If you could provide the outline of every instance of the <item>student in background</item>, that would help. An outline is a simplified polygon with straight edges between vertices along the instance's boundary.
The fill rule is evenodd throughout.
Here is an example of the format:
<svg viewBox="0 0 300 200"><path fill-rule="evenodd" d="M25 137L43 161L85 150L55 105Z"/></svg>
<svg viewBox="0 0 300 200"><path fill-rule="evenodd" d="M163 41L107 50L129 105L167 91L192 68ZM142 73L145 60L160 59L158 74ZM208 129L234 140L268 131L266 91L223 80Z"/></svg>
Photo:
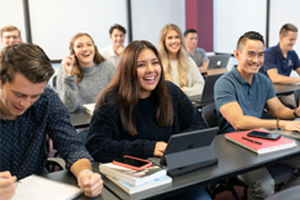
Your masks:
<svg viewBox="0 0 300 200"><path fill-rule="evenodd" d="M124 49L124 44L126 32L126 29L122 26L118 24L114 24L109 30L110 38L112 41L112 45L107 46L107 47L100 49L100 52L106 60L107 60L114 64L113 65L117 67L121 56Z"/></svg>
<svg viewBox="0 0 300 200"><path fill-rule="evenodd" d="M259 128L274 129L281 129L292 131L296 131L300 132L300 121L291 121L300 116L300 107L294 110L285 107L278 99L275 94L271 81L265 76L258 72L264 62L264 41L262 36L258 32L250 31L241 36L237 45L237 49L233 52L239 62L238 66L218 79L214 88L214 95L220 131L222 133L232 132L236 130L242 130ZM243 181L249 185L251 189L249 199L264 199L270 196L274 193L274 181L266 168L262 168L239 176ZM265 107L276 120L260 119ZM285 163L296 168L300 168L300 159L299 157Z"/></svg>
<svg viewBox="0 0 300 200"><path fill-rule="evenodd" d="M99 195L102 192L103 182L100 175L92 172L92 158L85 148L74 128L71 124L69 115L67 110L55 92L46 86L48 81L54 72L49 59L41 48L32 44L21 43L8 46L1 52L0 59L0 153L0 199L10 199L13 195L17 185L16 178L21 179L32 174L47 174L46 165L48 154L46 145L46 133L51 138L56 149L66 162L67 167L77 178L79 187L84 191L87 196L92 197Z"/></svg>
<svg viewBox="0 0 300 200"><path fill-rule="evenodd" d="M197 31L194 29L187 29L184 33L185 40L189 54L191 57L195 62L200 72L201 71L206 71L208 66L208 58L207 58L205 50L197 47L198 39Z"/></svg>
<svg viewBox="0 0 300 200"><path fill-rule="evenodd" d="M6 47L10 45L20 43L22 42L20 30L17 27L10 25L3 27L0 32L1 32L1 43Z"/></svg>
<svg viewBox="0 0 300 200"><path fill-rule="evenodd" d="M289 84L300 82L300 77L289 77L293 69L300 75L300 62L297 53L293 50L293 46L295 45L298 33L297 27L292 24L284 24L280 30L280 39L279 43L275 46L265 49L265 59L264 64L260 71L269 77L272 83ZM295 93L290 96L283 96L283 95L279 97L282 102L293 107L299 107L299 100L300 92L298 89Z"/></svg>
<svg viewBox="0 0 300 200"><path fill-rule="evenodd" d="M60 97L70 112L73 112L80 108L83 108L83 104L93 103L98 94L109 84L113 76L114 76L115 68L111 63L107 61L102 57L94 43L93 39L86 33L77 33L72 39L70 43L70 55L65 57L62 62L62 67L59 69L57 77L57 90Z"/></svg>
<svg viewBox="0 0 300 200"><path fill-rule="evenodd" d="M200 74L196 65L192 58L189 57L181 31L179 27L173 24L166 24L162 29L160 33L159 44L159 51L161 56L165 74L166 79L171 81L181 88L182 91L189 96L197 95L202 94L203 89L204 85L204 80L201 74Z"/></svg>
<svg viewBox="0 0 300 200"><path fill-rule="evenodd" d="M157 49L150 43L146 41L134 41L125 48L115 75L112 81L109 85L99 96L96 108L90 124L90 129L86 144L87 148L96 161L105 162L110 162L117 158L127 155L143 158L157 156L161 157L165 150L169 137L173 134L177 134L182 132L207 128L207 126L196 109L180 89L172 83L165 81L161 60ZM198 188L195 192L191 192L191 195L196 193L204 199L210 199L203 188ZM191 199L189 198L183 198L177 197L180 199Z"/></svg>

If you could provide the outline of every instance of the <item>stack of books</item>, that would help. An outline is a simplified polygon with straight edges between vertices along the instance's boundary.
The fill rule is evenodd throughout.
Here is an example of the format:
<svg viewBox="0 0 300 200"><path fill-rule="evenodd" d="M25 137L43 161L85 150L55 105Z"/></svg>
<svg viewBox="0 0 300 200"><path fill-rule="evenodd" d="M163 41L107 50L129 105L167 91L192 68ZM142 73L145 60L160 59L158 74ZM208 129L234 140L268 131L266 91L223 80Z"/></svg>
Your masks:
<svg viewBox="0 0 300 200"><path fill-rule="evenodd" d="M141 171L131 169L116 165L112 163L105 164L100 164L99 167L100 172L106 176L110 180L117 185L126 192L130 194L140 192L145 190L163 185L172 182L172 178L167 175L167 170L157 166L152 166Z"/></svg>

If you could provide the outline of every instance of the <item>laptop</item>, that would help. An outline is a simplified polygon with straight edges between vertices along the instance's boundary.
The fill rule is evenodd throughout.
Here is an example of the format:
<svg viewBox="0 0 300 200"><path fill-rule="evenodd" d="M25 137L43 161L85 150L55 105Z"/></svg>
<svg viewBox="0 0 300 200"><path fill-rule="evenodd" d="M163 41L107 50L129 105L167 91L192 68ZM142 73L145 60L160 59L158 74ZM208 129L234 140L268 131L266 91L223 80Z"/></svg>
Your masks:
<svg viewBox="0 0 300 200"><path fill-rule="evenodd" d="M188 96L190 97L188 98L198 107L202 107L208 104L213 102L214 100L213 96L214 92L214 85L218 78L222 76L224 74L214 74L212 75L207 75L206 78L203 91L201 95Z"/></svg>
<svg viewBox="0 0 300 200"><path fill-rule="evenodd" d="M213 148L212 143L218 131L218 126L213 128L203 129L189 132L172 135L169 139L168 144L165 151L163 156L161 158L157 157L152 157L148 159L155 164L168 169L168 173L171 175L177 175L181 174L197 169L215 164L219 161L215 156Z"/></svg>
<svg viewBox="0 0 300 200"><path fill-rule="evenodd" d="M211 57L209 62L207 70L208 69L209 71L209 69L226 68L229 61L229 58L232 56L230 55L215 55Z"/></svg>

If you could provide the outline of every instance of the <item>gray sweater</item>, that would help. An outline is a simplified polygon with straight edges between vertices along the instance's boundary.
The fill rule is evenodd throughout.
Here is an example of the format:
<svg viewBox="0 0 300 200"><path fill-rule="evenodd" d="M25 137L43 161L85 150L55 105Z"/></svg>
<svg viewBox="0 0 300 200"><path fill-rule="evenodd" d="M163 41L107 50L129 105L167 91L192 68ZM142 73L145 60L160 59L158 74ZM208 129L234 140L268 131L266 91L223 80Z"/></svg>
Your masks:
<svg viewBox="0 0 300 200"><path fill-rule="evenodd" d="M83 104L93 103L100 92L109 84L113 77L116 69L114 65L107 61L101 62L103 63L93 65L92 67L84 68L80 68L83 70L84 74L83 80L79 83L77 83L77 76L71 75L73 76L68 76L64 75L63 68L61 67L58 72L57 79L57 89L59 96L70 112L74 112L79 108L83 108Z"/></svg>

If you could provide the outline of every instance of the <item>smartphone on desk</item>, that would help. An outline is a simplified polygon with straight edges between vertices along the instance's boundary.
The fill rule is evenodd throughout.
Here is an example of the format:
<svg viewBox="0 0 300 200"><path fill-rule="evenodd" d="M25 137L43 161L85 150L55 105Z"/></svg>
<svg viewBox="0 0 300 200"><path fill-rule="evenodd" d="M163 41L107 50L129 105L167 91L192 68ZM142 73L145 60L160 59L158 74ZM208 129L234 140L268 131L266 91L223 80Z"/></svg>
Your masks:
<svg viewBox="0 0 300 200"><path fill-rule="evenodd" d="M262 138L272 140L276 140L280 138L281 136L280 134L272 133L264 132L256 131L252 131L248 133L247 136L252 137Z"/></svg>
<svg viewBox="0 0 300 200"><path fill-rule="evenodd" d="M142 159L131 156L128 156L126 155L121 158L120 158L113 160L113 164L117 165L131 169L140 171L145 169L151 166L152 164L152 162L147 160Z"/></svg>

